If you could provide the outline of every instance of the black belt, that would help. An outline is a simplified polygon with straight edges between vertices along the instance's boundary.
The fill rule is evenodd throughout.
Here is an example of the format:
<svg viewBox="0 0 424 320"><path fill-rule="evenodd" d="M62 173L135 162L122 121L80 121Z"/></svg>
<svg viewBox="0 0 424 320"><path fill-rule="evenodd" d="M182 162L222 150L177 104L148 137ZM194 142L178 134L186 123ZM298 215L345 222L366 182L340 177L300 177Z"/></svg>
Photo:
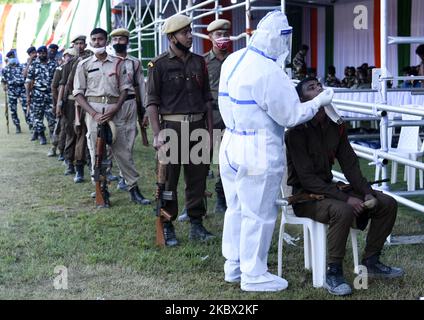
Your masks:
<svg viewBox="0 0 424 320"><path fill-rule="evenodd" d="M128 95L126 99L127 100L131 100L136 98L136 96L134 95Z"/></svg>

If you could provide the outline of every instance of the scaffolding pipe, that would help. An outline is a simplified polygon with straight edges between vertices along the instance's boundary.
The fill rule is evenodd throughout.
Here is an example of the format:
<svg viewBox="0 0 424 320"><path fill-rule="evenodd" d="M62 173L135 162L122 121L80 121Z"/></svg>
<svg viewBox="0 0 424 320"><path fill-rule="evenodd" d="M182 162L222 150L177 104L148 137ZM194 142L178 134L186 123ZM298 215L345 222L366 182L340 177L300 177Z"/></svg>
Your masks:
<svg viewBox="0 0 424 320"><path fill-rule="evenodd" d="M424 43L424 37L405 37L389 36L388 39L388 43L389 45L400 44L420 44Z"/></svg>

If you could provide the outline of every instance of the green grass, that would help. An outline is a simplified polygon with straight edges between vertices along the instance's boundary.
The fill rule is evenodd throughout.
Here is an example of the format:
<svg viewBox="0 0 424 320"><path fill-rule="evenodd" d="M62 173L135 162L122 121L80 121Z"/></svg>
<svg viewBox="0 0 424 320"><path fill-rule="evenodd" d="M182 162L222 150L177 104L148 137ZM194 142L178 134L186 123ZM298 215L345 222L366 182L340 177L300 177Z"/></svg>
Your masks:
<svg viewBox="0 0 424 320"><path fill-rule="evenodd" d="M71 177L63 176L65 167L55 159L46 157L49 147L29 141L28 129L23 125L23 134L14 135L14 127L11 122L11 134L6 135L3 104L0 113L0 299L235 299L336 299L324 290L312 288L311 273L303 269L303 241L299 241L297 246L284 246L283 276L289 281L289 289L279 293L243 293L237 284L228 284L223 281L223 258L221 252L221 241L223 216L210 214L205 221L206 227L219 237L207 245L188 241L188 224L175 222L177 236L181 244L175 248L158 248L154 245L155 233L153 206L138 206L130 203L128 193L116 190L116 183L112 184L111 209L97 210L89 195L93 190L92 183L74 184ZM422 263L424 259L423 245L386 247L383 259L387 262L404 267L407 273L403 280L381 281L370 281L368 290L355 291L354 295L344 299L416 299L424 294L424 277ZM142 147L138 136L135 151L136 166L141 175L140 186L143 194L153 199L155 185L153 149ZM424 234L424 216L401 206L393 234ZM68 290L56 290L53 285L55 277L54 268L61 265L68 267ZM277 227L269 256L269 271L276 273L277 263ZM345 261L346 278L353 282L351 249L349 244ZM288 230L290 234L301 237L301 228L289 225ZM363 168L370 179L372 171L364 161ZM214 191L214 180L208 180L208 190ZM364 236L360 234L360 247L364 248ZM215 199L209 200L209 210L213 209ZM183 195L183 178L181 180L179 195ZM184 204L181 198L180 207Z"/></svg>

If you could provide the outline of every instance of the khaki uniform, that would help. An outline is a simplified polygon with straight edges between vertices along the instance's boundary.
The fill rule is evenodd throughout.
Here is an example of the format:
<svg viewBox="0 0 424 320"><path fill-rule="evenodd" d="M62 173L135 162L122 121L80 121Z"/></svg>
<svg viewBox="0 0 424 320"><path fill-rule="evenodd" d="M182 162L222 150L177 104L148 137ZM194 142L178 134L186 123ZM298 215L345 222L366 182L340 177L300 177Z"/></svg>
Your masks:
<svg viewBox="0 0 424 320"><path fill-rule="evenodd" d="M65 124L63 120L63 115L60 121L57 117L56 120L56 126L59 126L59 128L55 128L55 132L56 136L52 138L52 144L53 146L58 148L61 154L64 152L66 139ZM58 89L60 85L60 80L62 76L63 72L63 66L58 66L55 71L53 75L52 84L52 91L53 105L57 107L57 94L54 94L53 88ZM57 111L56 109L56 113L57 115Z"/></svg>
<svg viewBox="0 0 424 320"><path fill-rule="evenodd" d="M129 70L127 70L121 59L107 54L105 61L99 61L95 55L79 62L75 75L73 95L83 94L93 109L99 113L105 112L115 104L122 91L130 89L132 85L129 80L128 74ZM128 147L129 142L127 137L133 129L128 120L137 115L134 105L134 97L129 96L112 119L116 126L117 130L117 136L116 140L111 147L112 153L115 158L122 173L129 186L136 184L137 180L139 176L135 169L131 154ZM95 158L95 147L97 135L97 122L87 113L85 119L87 127L87 143L91 158L92 168L94 168Z"/></svg>
<svg viewBox="0 0 424 320"><path fill-rule="evenodd" d="M204 59L200 56L190 52L185 63L170 49L152 60L149 64L145 106L154 105L158 106L158 111L162 119L161 124L162 129L173 129L177 134L179 143L178 148L179 160L177 164L169 164L167 168L168 179L165 188L176 195L181 166L182 148L182 139L188 139L187 135L182 137L181 133L185 125L189 134L198 129L206 129L207 102L212 100L210 90L208 73ZM194 164L189 160L188 164L184 164L185 194L185 205L189 218L201 218L206 212L204 201L204 194L206 186L206 181L209 165L204 163ZM172 220L175 220L178 214L178 200L173 201L167 201L164 209L172 215ZM200 118L194 121L165 120L168 115L190 115ZM199 142L189 141L189 153L193 146Z"/></svg>

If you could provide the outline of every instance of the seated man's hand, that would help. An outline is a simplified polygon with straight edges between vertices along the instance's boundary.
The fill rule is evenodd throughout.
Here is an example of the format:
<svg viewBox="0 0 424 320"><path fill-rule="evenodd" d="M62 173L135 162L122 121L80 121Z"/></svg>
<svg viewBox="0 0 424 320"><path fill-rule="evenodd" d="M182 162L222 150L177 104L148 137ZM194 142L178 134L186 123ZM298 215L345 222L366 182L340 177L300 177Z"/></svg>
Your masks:
<svg viewBox="0 0 424 320"><path fill-rule="evenodd" d="M347 201L348 204L353 207L353 210L356 217L359 217L363 211L364 209L364 202L359 199L355 197L349 197Z"/></svg>
<svg viewBox="0 0 424 320"><path fill-rule="evenodd" d="M329 105L332 101L334 94L334 93L333 89L326 89L317 96L312 100L315 100L319 106L324 106Z"/></svg>
<svg viewBox="0 0 424 320"><path fill-rule="evenodd" d="M377 206L378 202L378 200L371 194L366 194L364 200L365 200L363 206L367 209L372 209Z"/></svg>

